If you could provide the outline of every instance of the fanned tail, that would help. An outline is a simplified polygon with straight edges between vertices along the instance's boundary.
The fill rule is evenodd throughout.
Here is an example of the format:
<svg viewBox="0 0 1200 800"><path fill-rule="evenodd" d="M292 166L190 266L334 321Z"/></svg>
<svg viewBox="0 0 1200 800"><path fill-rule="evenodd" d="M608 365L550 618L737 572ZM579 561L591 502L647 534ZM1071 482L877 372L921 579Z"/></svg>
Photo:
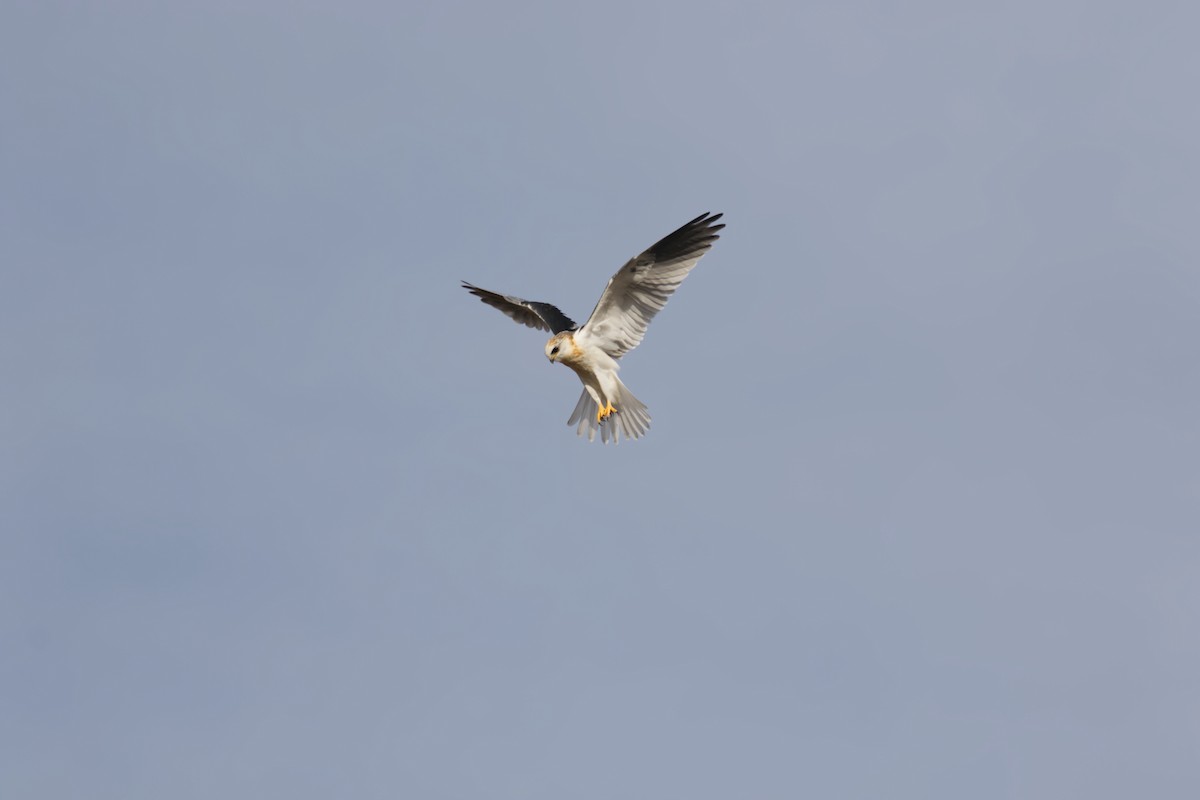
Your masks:
<svg viewBox="0 0 1200 800"><path fill-rule="evenodd" d="M568 426L577 426L577 435L583 436L586 429L588 441L593 441L599 425L596 420L598 406L585 387L568 422Z"/></svg>
<svg viewBox="0 0 1200 800"><path fill-rule="evenodd" d="M622 435L627 439L636 439L646 434L650 425L650 417L647 407L633 395L624 385L618 381L619 396L613 401L617 411L598 423L597 419L598 405L586 388L582 392L577 404L568 421L568 426L575 426L579 436L587 435L588 441L594 441L598 430L602 441L606 445L610 440L617 445Z"/></svg>

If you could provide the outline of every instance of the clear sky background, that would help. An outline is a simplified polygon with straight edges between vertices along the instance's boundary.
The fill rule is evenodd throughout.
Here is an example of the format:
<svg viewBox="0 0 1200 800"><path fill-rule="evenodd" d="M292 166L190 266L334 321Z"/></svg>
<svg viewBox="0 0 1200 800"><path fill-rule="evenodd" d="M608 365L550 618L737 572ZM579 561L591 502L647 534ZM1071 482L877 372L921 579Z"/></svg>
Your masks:
<svg viewBox="0 0 1200 800"><path fill-rule="evenodd" d="M1187 2L823 3L132 3L5 2L0 18L0 796L7 798L573 798L1194 798L1200 795L1200 224L1200 12ZM570 370L546 364L543 334L520 327L461 291L458 280L557 304L582 320L612 272L640 249L702 211L725 211L728 228L625 363L622 376L655 417L649 438L616 447L587 444L564 425L580 390Z"/></svg>

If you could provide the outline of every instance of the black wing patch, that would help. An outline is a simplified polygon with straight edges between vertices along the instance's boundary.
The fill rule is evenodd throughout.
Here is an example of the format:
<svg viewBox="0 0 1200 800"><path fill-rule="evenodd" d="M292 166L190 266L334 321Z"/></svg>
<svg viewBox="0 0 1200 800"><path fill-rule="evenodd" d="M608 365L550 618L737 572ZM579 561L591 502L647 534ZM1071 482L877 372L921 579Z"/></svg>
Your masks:
<svg viewBox="0 0 1200 800"><path fill-rule="evenodd" d="M556 334L564 331L575 330L579 326L552 304L534 301L528 301L517 297L498 294L475 286L463 280L462 286L484 303L498 309L515 321L533 328L549 331Z"/></svg>

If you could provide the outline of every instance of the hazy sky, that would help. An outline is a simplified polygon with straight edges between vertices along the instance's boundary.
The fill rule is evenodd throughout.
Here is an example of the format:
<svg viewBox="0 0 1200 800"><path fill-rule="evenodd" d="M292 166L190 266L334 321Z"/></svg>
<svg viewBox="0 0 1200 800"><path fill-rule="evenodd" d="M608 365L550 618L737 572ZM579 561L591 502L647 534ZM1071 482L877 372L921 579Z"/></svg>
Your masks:
<svg viewBox="0 0 1200 800"><path fill-rule="evenodd" d="M1200 57L1200 12L1188 2L838 3L475 3L7 2L0 15L0 796L7 798L378 798L522 800L885 798L1194 798L1200 795ZM545 335L518 326L461 291L458 280L555 304L582 320L617 266L702 211L724 211L728 228L625 363L622 377L655 417L649 438L611 448L585 442L566 426L580 384L542 354Z"/></svg>

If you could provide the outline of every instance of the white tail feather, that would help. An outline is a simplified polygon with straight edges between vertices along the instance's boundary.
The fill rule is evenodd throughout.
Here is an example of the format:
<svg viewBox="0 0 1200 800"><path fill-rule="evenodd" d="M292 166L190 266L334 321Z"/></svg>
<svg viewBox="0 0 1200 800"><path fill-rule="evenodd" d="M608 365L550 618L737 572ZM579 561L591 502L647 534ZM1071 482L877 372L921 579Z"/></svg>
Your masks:
<svg viewBox="0 0 1200 800"><path fill-rule="evenodd" d="M618 396L613 402L616 412L610 415L602 421L597 422L598 405L586 388L582 392L577 404L568 421L568 426L575 426L578 435L583 436L586 431L588 441L594 441L598 430L602 441L607 444L610 440L617 445L622 435L627 439L636 439L646 434L650 425L650 417L647 407L640 401L618 380Z"/></svg>

